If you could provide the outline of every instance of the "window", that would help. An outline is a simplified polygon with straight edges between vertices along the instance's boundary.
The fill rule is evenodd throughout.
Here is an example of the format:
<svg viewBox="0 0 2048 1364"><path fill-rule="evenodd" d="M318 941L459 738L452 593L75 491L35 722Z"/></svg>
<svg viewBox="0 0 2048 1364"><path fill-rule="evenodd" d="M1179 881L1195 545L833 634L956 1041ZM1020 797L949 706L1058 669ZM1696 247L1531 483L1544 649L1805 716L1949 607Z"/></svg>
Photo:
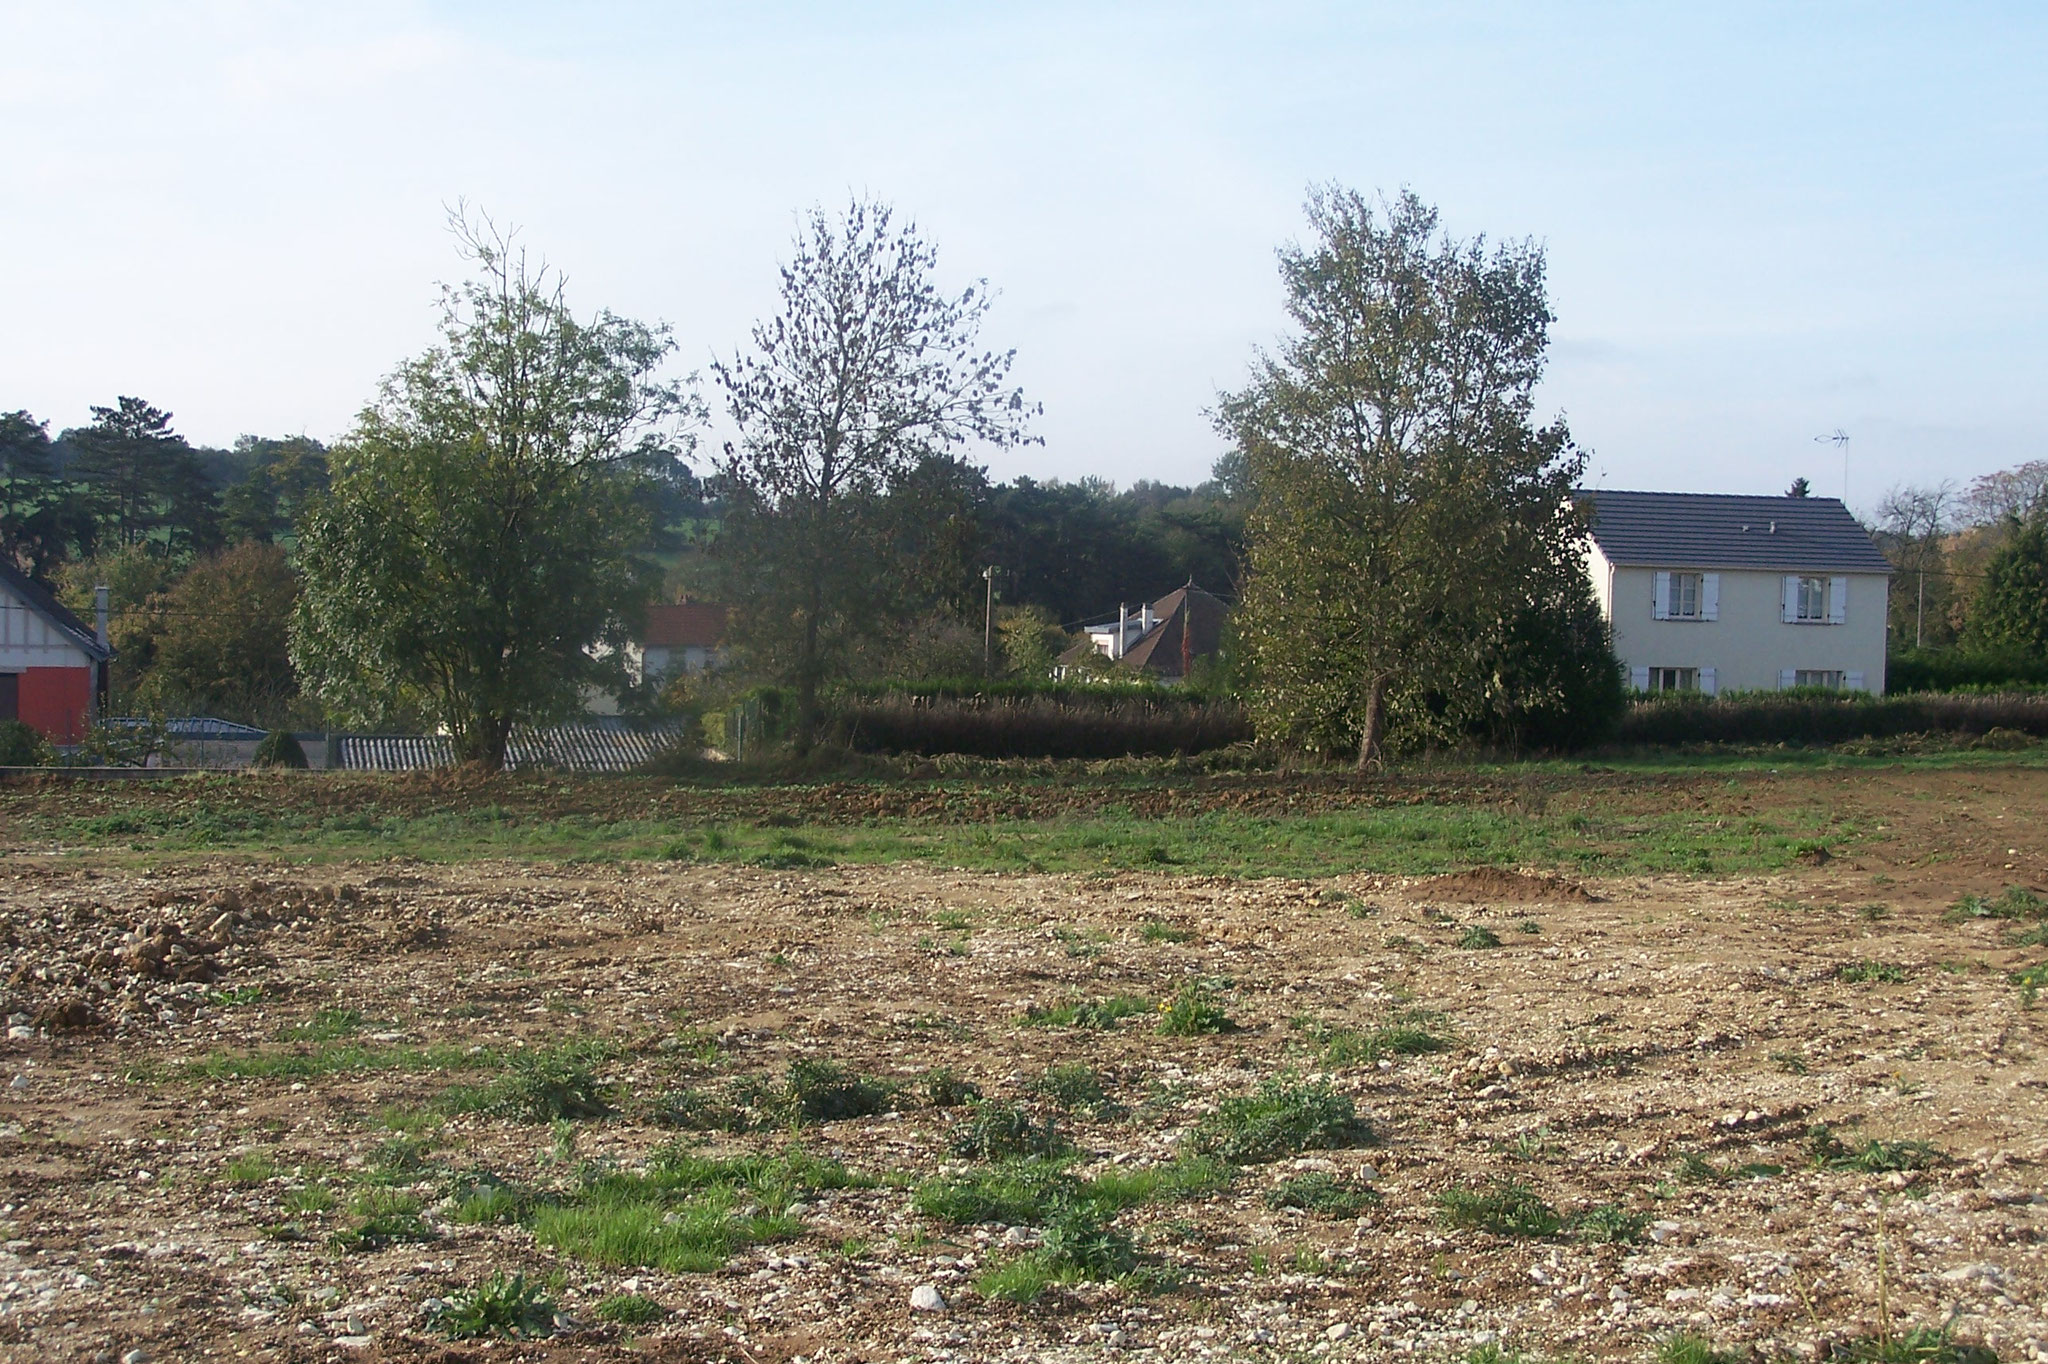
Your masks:
<svg viewBox="0 0 2048 1364"><path fill-rule="evenodd" d="M1793 686L1804 688L1823 688L1833 690L1841 690L1844 684L1844 673L1839 670L1814 670L1800 669L1793 672Z"/></svg>
<svg viewBox="0 0 2048 1364"><path fill-rule="evenodd" d="M1686 667L1653 667L1648 669L1648 690L1652 692L1694 692L1700 689L1699 669Z"/></svg>
<svg viewBox="0 0 2048 1364"><path fill-rule="evenodd" d="M1671 574L1670 617L1676 619L1695 620L1701 618L1701 574L1684 572Z"/></svg>
<svg viewBox="0 0 2048 1364"><path fill-rule="evenodd" d="M1825 621L1829 618L1828 603L1828 578L1816 576L1802 576L1796 579L1795 620L1803 622Z"/></svg>

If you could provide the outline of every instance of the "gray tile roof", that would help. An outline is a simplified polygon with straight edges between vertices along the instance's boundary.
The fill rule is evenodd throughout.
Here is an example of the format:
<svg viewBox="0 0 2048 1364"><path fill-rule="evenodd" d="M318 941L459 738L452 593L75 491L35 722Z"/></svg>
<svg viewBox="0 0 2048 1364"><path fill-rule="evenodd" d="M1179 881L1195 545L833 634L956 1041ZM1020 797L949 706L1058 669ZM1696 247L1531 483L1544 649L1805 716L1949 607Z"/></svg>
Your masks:
<svg viewBox="0 0 2048 1364"><path fill-rule="evenodd" d="M551 768L575 772L628 772L683 740L683 726L674 722L643 729L594 722L567 724L539 730L521 727L514 730L507 744L506 767L513 770ZM447 736L385 735L348 735L340 737L340 767L351 770L408 771L452 766L453 748Z"/></svg>
<svg viewBox="0 0 2048 1364"><path fill-rule="evenodd" d="M1834 498L1675 493L1581 489L1576 496L1592 509L1591 535L1607 559L1615 564L1677 568L1717 568L1846 573L1890 573L1892 567L1841 501Z"/></svg>

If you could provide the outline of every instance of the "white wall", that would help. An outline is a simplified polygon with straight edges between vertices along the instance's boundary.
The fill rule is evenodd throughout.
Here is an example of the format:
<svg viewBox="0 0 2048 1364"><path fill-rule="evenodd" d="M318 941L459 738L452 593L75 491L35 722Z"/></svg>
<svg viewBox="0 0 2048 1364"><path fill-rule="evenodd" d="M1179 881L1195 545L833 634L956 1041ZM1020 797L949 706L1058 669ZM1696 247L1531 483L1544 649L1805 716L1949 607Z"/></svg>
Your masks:
<svg viewBox="0 0 2048 1364"><path fill-rule="evenodd" d="M1616 653L1628 667L1713 668L1718 691L1779 689L1783 670L1833 670L1862 673L1866 690L1884 690L1888 579L1882 574L1827 575L1847 578L1846 607L1842 624L1784 622L1783 618L1783 574L1776 571L1695 569L1675 562L1665 570L1719 573L1718 620L1656 620L1655 581L1659 568L1610 565L1596 548L1587 559L1597 596L1612 628Z"/></svg>
<svg viewBox="0 0 2048 1364"><path fill-rule="evenodd" d="M55 627L40 613L32 609L6 586L0 584L0 671L19 671L29 668L90 666L94 660L76 645L71 636Z"/></svg>

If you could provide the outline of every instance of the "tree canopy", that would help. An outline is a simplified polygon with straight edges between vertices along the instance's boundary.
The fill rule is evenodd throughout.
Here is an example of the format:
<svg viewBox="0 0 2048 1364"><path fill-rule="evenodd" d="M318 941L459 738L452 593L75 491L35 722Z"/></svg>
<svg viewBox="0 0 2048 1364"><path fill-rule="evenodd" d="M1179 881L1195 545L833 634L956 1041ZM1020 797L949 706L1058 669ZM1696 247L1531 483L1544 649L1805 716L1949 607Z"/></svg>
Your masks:
<svg viewBox="0 0 2048 1364"><path fill-rule="evenodd" d="M912 224L897 225L888 206L855 200L836 218L813 209L780 271L780 307L752 329L751 348L713 366L740 441L727 446L718 468L728 514L719 541L735 608L734 633L757 666L794 684L798 692L797 744L807 748L818 728L820 686L892 624L920 612L918 564L951 522L959 530L978 475L962 467L957 453L974 442L1000 448L1026 441L1034 409L1008 380L1014 354L982 350L977 339L990 302L985 283L949 294L936 283L937 253Z"/></svg>
<svg viewBox="0 0 2048 1364"><path fill-rule="evenodd" d="M683 388L656 375L673 346L667 330L603 312L582 321L569 310L559 273L529 260L487 221L457 215L452 222L476 275L443 291L440 344L398 368L330 457L331 486L304 514L300 528L303 594L293 634L293 657L321 697L340 714L366 723L393 709L411 709L447 727L459 759L500 767L513 725L553 721L579 708L581 686L605 674L598 645L619 639L651 586L640 552L650 533L642 488L647 463L673 458L695 406Z"/></svg>
<svg viewBox="0 0 2048 1364"><path fill-rule="evenodd" d="M1246 387L1221 399L1217 421L1241 453L1254 500L1247 526L1247 573L1240 617L1255 725L1269 739L1327 749L1354 745L1361 769L1382 761L1390 714L1419 730L1454 728L1520 701L1508 691L1544 684L1497 665L1530 617L1583 618L1588 588L1577 564L1579 525L1570 497L1585 463L1562 420L1536 426L1532 404L1550 324L1542 250L1532 243L1459 242L1439 233L1437 213L1410 192L1379 204L1345 188L1313 191L1306 208L1312 240L1281 249L1280 266L1294 331L1273 354L1258 356Z"/></svg>

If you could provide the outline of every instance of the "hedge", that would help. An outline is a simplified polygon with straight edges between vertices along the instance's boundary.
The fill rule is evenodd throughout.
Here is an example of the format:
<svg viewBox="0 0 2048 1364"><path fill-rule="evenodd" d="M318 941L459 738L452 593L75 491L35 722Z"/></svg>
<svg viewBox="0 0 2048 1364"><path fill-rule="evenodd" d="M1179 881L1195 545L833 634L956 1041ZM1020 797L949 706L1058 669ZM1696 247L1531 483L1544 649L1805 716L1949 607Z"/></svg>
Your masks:
<svg viewBox="0 0 2048 1364"><path fill-rule="evenodd" d="M2048 694L1947 695L1932 693L1896 693L1879 697L1830 694L1751 695L1716 698L1677 696L1635 702L1623 717L1615 741L1628 746L1668 746L1692 743L1773 743L1818 744L1931 732L1978 736L1999 728L2038 737L2048 736Z"/></svg>
<svg viewBox="0 0 2048 1364"><path fill-rule="evenodd" d="M1936 692L1966 690L1984 691L2048 686L2048 658L2037 657L2021 651L1975 652L1953 649L1909 649L1891 654L1887 664L1887 686L1891 692Z"/></svg>
<svg viewBox="0 0 2048 1364"><path fill-rule="evenodd" d="M1019 696L924 696L900 694L869 698L841 697L829 708L829 720L835 737L852 749L865 752L1080 759L1194 754L1249 740L1253 731L1244 709L1234 703L1139 695L1065 700L1042 694Z"/></svg>

